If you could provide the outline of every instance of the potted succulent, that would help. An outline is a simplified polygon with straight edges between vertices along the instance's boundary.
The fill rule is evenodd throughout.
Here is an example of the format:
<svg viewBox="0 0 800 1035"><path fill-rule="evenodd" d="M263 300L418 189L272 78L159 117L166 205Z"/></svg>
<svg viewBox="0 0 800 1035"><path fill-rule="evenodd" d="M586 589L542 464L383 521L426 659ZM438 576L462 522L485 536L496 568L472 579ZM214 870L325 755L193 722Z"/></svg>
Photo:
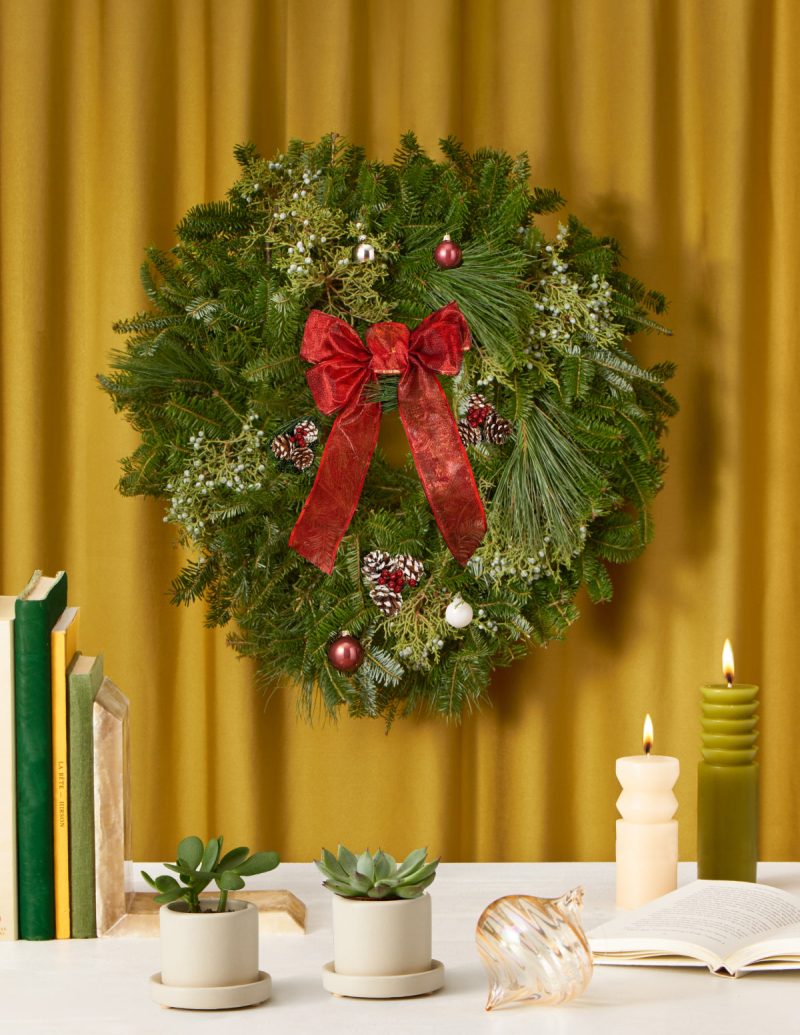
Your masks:
<svg viewBox="0 0 800 1035"><path fill-rule="evenodd" d="M160 905L161 973L150 979L154 998L163 1005L200 1009L215 1009L252 1005L269 997L271 984L270 976L258 970L258 911L253 903L229 898L229 893L244 889L245 878L274 869L280 861L276 852L258 852L250 856L248 847L237 847L222 855L223 837L212 838L204 845L200 837L183 838L178 847L176 863L165 863L181 880L166 874L153 878L142 870L142 876L157 892L155 902ZM220 893L217 898L200 898L201 894L214 881Z"/></svg>
<svg viewBox="0 0 800 1035"><path fill-rule="evenodd" d="M325 877L324 886L334 893L333 906L334 960L323 968L323 986L337 994L371 998L400 997L435 991L443 984L443 965L432 958L431 899L426 890L435 878L438 859L428 862L426 848L415 849L401 864L381 849L373 855L367 850L357 856L341 844L336 855L325 849L316 864Z"/></svg>

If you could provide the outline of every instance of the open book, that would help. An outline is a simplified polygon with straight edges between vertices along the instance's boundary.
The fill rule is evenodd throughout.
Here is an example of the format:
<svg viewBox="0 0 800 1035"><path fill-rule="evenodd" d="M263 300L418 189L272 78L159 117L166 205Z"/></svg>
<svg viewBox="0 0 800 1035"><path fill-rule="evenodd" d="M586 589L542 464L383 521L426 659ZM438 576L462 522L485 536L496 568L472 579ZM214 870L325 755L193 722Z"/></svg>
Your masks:
<svg viewBox="0 0 800 1035"><path fill-rule="evenodd" d="M754 883L699 880L594 929L588 936L596 964L671 966L706 966L714 973L736 977L742 972L754 970L778 970L800 968L800 900L782 890Z"/></svg>

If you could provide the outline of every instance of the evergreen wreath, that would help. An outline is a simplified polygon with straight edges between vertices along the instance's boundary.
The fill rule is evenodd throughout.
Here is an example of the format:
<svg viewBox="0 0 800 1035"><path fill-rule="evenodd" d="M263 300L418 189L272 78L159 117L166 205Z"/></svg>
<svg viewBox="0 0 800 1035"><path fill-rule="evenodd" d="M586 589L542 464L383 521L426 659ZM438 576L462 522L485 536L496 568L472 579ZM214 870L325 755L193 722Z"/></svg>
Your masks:
<svg viewBox="0 0 800 1035"><path fill-rule="evenodd" d="M529 187L529 159L486 148L469 154L453 137L441 141L442 161L431 159L409 132L390 163L375 161L334 133L315 145L293 140L286 153L265 161L251 143L235 149L242 173L224 201L197 205L178 224L178 244L168 254L151 247L140 275L151 309L114 325L127 339L100 383L142 438L138 448L122 462L121 493L162 498L189 557L173 585L174 604L204 598L209 626L236 625L229 641L241 655L255 657L264 686L295 682L303 710L392 718L423 707L449 717L482 702L494 669L563 634L579 614L573 599L582 585L594 603L612 597L608 565L633 560L653 537L649 505L661 486L667 461L659 440L678 405L665 388L674 364L639 365L627 343L635 331L664 330L652 317L666 309L665 298L622 272L617 241L595 236L573 216L548 240L535 219L564 205L557 191ZM347 321L362 337L369 324L390 320L413 326L452 301L462 310L473 340L457 376L442 378L488 519L485 538L464 568L449 554L426 500L413 460L393 466L379 445L331 575L325 574L286 545L308 495L334 420L316 409L299 352L306 320L313 308ZM397 377L386 376L366 387L387 412L397 405ZM354 671L339 670L328 657L332 644L340 640L360 651ZM444 617L450 604L473 607L474 619L458 629ZM432 256L447 232L457 258L442 267Z"/></svg>

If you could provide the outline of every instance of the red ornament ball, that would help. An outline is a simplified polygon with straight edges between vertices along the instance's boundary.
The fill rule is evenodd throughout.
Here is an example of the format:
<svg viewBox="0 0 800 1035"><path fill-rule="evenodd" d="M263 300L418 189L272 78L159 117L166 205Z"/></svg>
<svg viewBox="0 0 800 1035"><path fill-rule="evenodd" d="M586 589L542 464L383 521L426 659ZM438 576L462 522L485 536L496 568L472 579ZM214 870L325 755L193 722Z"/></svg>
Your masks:
<svg viewBox="0 0 800 1035"><path fill-rule="evenodd" d="M364 651L359 641L351 635L342 635L333 641L328 649L328 657L333 667L342 672L351 672L356 670L363 661Z"/></svg>
<svg viewBox="0 0 800 1035"><path fill-rule="evenodd" d="M433 255L434 260L440 268L448 269L452 269L461 265L462 261L462 250L459 245L452 241L448 233L444 237L434 250Z"/></svg>

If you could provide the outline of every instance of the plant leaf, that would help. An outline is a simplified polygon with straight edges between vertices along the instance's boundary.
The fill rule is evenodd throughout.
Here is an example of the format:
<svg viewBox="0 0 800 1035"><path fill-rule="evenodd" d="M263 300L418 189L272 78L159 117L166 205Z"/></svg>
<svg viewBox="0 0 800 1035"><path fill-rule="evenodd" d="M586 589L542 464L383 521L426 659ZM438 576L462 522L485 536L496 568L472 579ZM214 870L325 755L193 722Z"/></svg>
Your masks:
<svg viewBox="0 0 800 1035"><path fill-rule="evenodd" d="M376 882L394 874L396 867L392 858L379 849L374 858L374 874L373 878Z"/></svg>
<svg viewBox="0 0 800 1035"><path fill-rule="evenodd" d="M231 870L226 870L215 880L222 891L235 891L240 890L245 887L245 882L238 874Z"/></svg>
<svg viewBox="0 0 800 1035"><path fill-rule="evenodd" d="M397 877L402 877L410 873L420 865L425 859L427 855L427 848L418 848L410 853L400 865L395 875Z"/></svg>
<svg viewBox="0 0 800 1035"><path fill-rule="evenodd" d="M160 892L165 892L169 890L177 889L179 892L182 891L177 881L172 877L168 875L161 875L155 878L155 885Z"/></svg>
<svg viewBox="0 0 800 1035"><path fill-rule="evenodd" d="M372 884L374 877L374 862L371 854L366 850L358 857L356 871L365 878Z"/></svg>
<svg viewBox="0 0 800 1035"><path fill-rule="evenodd" d="M351 851L341 844L338 847L338 861L347 874L351 875L356 872L357 864L357 858Z"/></svg>
<svg viewBox="0 0 800 1035"><path fill-rule="evenodd" d="M201 869L206 872L214 870L220 851L220 838L210 838L202 855Z"/></svg>
<svg viewBox="0 0 800 1035"><path fill-rule="evenodd" d="M243 876L250 876L269 871L277 867L280 861L278 853L274 852L257 852L242 864L236 867L236 872Z"/></svg>
<svg viewBox="0 0 800 1035"><path fill-rule="evenodd" d="M323 847L322 852L322 859L318 864L324 873L340 880L346 880L348 877L348 873L332 853Z"/></svg>
<svg viewBox="0 0 800 1035"><path fill-rule="evenodd" d="M168 904L181 898L184 894L184 890L177 886L176 889L163 892L155 896L154 901L157 904L161 905Z"/></svg>
<svg viewBox="0 0 800 1035"><path fill-rule="evenodd" d="M420 896L424 891L434 880L436 874L432 874L424 881L408 886L401 886L396 889L397 896L401 898L414 898Z"/></svg>
<svg viewBox="0 0 800 1035"><path fill-rule="evenodd" d="M215 868L218 873L226 869L234 869L238 864L246 859L249 853L249 847L239 847L229 851L220 859Z"/></svg>
<svg viewBox="0 0 800 1035"><path fill-rule="evenodd" d="M188 867L194 870L199 866L203 856L203 844L200 838L195 836L190 836L182 840L178 846L177 861L186 863Z"/></svg>
<svg viewBox="0 0 800 1035"><path fill-rule="evenodd" d="M408 886L419 883L434 875L439 862L437 859L411 872L403 878L403 884Z"/></svg>
<svg viewBox="0 0 800 1035"><path fill-rule="evenodd" d="M343 884L332 880L328 880L322 885L342 897L355 898L364 897L366 890L361 890L351 885Z"/></svg>

